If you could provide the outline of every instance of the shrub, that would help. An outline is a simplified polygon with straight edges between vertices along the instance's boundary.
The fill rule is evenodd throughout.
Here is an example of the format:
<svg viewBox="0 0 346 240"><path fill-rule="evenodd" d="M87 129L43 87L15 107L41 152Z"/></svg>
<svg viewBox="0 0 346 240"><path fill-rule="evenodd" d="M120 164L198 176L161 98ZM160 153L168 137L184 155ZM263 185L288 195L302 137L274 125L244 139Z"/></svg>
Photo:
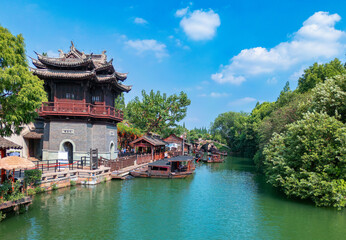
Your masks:
<svg viewBox="0 0 346 240"><path fill-rule="evenodd" d="M0 198L1 196L3 200L1 201L15 201L24 197L24 193L23 195L20 190L21 185L22 184L18 181L12 184L10 181L5 181L0 187Z"/></svg>
<svg viewBox="0 0 346 240"><path fill-rule="evenodd" d="M53 184L52 185L52 190L57 190L58 188L57 184L55 183Z"/></svg>
<svg viewBox="0 0 346 240"><path fill-rule="evenodd" d="M25 175L24 179L26 184L30 186L36 186L40 183L42 175L42 174L41 170L35 169L31 169L33 170L25 170L24 175L25 173Z"/></svg>
<svg viewBox="0 0 346 240"><path fill-rule="evenodd" d="M346 207L346 161L345 157L346 143L346 126L335 118L329 116L325 113L318 113L314 112L304 114L303 119L289 125L287 132L280 134L274 134L268 146L264 149L265 161L265 173L270 183L284 191L286 195L298 197L304 199L311 199L318 206L330 206L339 208Z"/></svg>
<svg viewBox="0 0 346 240"><path fill-rule="evenodd" d="M35 189L28 189L27 191L27 195L31 196L36 194L36 193Z"/></svg>
<svg viewBox="0 0 346 240"><path fill-rule="evenodd" d="M71 180L70 183L71 186L75 186L76 185L76 181Z"/></svg>
<svg viewBox="0 0 346 240"><path fill-rule="evenodd" d="M0 187L0 197L4 198L3 199L3 201L7 201L10 199L8 199L10 195L12 188L11 182L7 180L8 181L3 182L2 186L1 184Z"/></svg>
<svg viewBox="0 0 346 240"><path fill-rule="evenodd" d="M4 220L6 218L6 214L3 214L1 210L0 213L0 222Z"/></svg>
<svg viewBox="0 0 346 240"><path fill-rule="evenodd" d="M35 188L35 190L36 194L40 193L45 192L45 189L38 186L38 187Z"/></svg>

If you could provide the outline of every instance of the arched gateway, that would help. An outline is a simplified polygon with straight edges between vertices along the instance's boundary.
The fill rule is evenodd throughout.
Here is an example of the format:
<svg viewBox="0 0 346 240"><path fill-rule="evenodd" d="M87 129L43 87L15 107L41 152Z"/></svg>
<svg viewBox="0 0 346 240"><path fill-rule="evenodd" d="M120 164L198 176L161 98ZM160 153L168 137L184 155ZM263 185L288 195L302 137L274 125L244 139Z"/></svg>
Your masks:
<svg viewBox="0 0 346 240"><path fill-rule="evenodd" d="M73 146L71 142L65 142L63 145L63 147L64 151L68 153L68 160L69 164L72 164L73 162Z"/></svg>

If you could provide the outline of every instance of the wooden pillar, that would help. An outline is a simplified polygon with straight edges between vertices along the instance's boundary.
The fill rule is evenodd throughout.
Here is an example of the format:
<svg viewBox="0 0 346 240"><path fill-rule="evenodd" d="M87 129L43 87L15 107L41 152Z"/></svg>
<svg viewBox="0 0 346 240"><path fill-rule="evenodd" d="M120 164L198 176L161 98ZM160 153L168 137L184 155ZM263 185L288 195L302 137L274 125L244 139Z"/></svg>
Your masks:
<svg viewBox="0 0 346 240"><path fill-rule="evenodd" d="M6 174L6 170L5 169L1 169L1 174L0 177L1 177L0 181L1 179L0 183L3 183L5 180Z"/></svg>
<svg viewBox="0 0 346 240"><path fill-rule="evenodd" d="M6 156L6 149L0 149L1 158L7 157Z"/></svg>
<svg viewBox="0 0 346 240"><path fill-rule="evenodd" d="M55 83L52 84L52 85L54 93L54 103L58 102L57 101L57 87Z"/></svg>
<svg viewBox="0 0 346 240"><path fill-rule="evenodd" d="M85 85L82 81L82 85L81 83L83 91L83 102L86 103L86 93L87 89L86 84Z"/></svg>

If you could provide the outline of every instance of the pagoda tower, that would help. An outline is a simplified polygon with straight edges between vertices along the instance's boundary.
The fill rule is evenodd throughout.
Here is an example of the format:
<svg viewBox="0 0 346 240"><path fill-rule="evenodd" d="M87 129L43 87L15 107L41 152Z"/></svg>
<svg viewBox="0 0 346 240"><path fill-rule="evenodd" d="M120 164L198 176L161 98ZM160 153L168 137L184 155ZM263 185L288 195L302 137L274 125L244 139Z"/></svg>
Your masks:
<svg viewBox="0 0 346 240"><path fill-rule="evenodd" d="M39 115L44 121L44 128L42 150L42 160L58 159L60 152L68 152L68 158L69 162L79 160L83 157L87 156L91 149L98 149L99 156L111 159L117 158L117 123L123 121L123 112L114 108L115 98L123 92L129 92L132 86L127 86L120 83L126 80L128 74L116 72L111 61L107 61L107 56L104 51L100 54L86 54L76 49L72 41L70 51L66 54L61 50L58 58L53 58L41 55L37 53L37 59L32 59L32 63L37 68L31 68L32 73L44 81L44 86L48 96L48 102L44 102L39 110Z"/></svg>

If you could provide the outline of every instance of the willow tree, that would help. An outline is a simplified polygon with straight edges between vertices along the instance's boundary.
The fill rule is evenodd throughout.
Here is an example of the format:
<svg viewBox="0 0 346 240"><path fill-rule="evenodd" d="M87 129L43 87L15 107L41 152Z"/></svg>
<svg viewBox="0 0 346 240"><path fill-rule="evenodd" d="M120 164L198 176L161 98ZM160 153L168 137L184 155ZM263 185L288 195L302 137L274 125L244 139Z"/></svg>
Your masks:
<svg viewBox="0 0 346 240"><path fill-rule="evenodd" d="M25 48L24 39L21 34L14 36L11 34L9 30L0 26L0 122L0 136L8 136L14 133L19 134L21 130L22 125L32 122L37 116L36 108L38 109L42 101L46 100L46 94L44 90L43 83L38 77L32 75L28 68L28 65L25 54Z"/></svg>
<svg viewBox="0 0 346 240"><path fill-rule="evenodd" d="M179 121L183 120L185 118L187 110L187 106L189 106L191 102L188 98L186 93L182 92L181 91L179 95L175 94L168 96L165 93L161 94L158 90L156 93L152 90L148 95L143 89L142 92L142 100L137 97L128 103L126 110L126 114L129 121L135 125L135 127L139 128L147 132L155 132L162 133L163 130L170 127L176 127Z"/></svg>

